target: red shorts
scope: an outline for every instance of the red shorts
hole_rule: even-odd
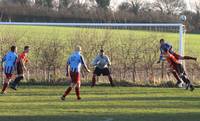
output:
[[[74,72],[70,71],[70,76],[72,80],[73,83],[80,83],[80,73],[78,72]]]
[[[5,74],[7,79],[11,79],[13,74]]]
[[[175,58],[179,60],[183,58],[182,56],[174,52],[173,55]]]

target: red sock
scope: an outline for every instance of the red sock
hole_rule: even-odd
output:
[[[76,87],[75,90],[77,98],[78,99],[80,99],[80,88],[78,87]]]
[[[2,91],[3,92],[7,89],[8,85],[8,83],[4,83]]]
[[[65,92],[63,96],[64,97],[68,95],[72,89],[72,87],[69,87]]]
[[[95,86],[96,82],[96,78],[94,76],[92,79],[92,85],[90,86]]]
[[[110,82],[111,86],[114,86],[113,81],[111,76],[108,77]]]

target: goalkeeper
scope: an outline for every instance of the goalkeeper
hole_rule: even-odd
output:
[[[95,68],[94,73],[93,71],[92,83],[91,87],[94,87],[96,83],[96,77],[101,75],[105,76],[109,76],[108,77],[110,84],[112,87],[115,86],[113,82],[113,80],[111,76],[110,69],[109,71],[109,66],[111,66],[111,63],[107,55],[104,54],[104,50],[102,48],[99,53],[93,61],[92,64]]]

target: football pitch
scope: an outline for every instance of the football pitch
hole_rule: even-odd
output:
[[[164,88],[130,87],[116,87],[112,88],[108,86],[100,87],[100,86],[92,88],[85,86],[81,87],[81,93],[82,101],[77,101],[74,91],[72,91],[65,101],[61,101],[60,97],[63,93],[66,87],[67,86],[21,86],[17,91],[13,91],[9,88],[7,95],[0,95],[0,121],[198,121],[200,113],[200,93],[198,88],[193,92],[187,91],[183,89],[173,88]]]

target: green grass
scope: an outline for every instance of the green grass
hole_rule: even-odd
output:
[[[63,93],[66,87],[62,86],[49,86],[41,87],[43,86],[30,87],[24,86],[26,87],[20,87],[18,91],[15,92],[9,89],[8,94],[4,96],[0,96],[0,121],[67,121],[133,121],[195,121],[199,120],[200,108],[200,96],[199,89],[197,89],[193,92],[187,91],[183,89],[169,88],[162,88],[128,87],[118,87],[114,88],[108,87],[97,87],[93,88],[87,87],[82,87],[81,90],[82,101],[77,101],[73,90],[65,102],[61,101],[60,97]]]

